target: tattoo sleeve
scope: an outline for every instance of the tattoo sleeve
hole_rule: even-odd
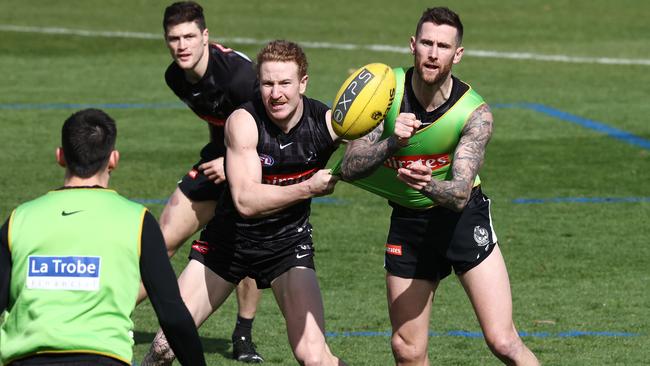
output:
[[[389,157],[400,148],[394,136],[381,140],[380,139],[383,132],[383,122],[371,132],[365,136],[349,142],[341,165],[341,178],[346,181],[351,181],[365,177],[371,174]]]
[[[462,210],[469,200],[474,180],[484,160],[486,147],[492,135],[493,123],[493,117],[488,106],[484,103],[472,113],[463,130],[452,161],[452,180],[446,181],[431,180],[427,186],[421,190],[423,194],[442,206],[458,211]]]

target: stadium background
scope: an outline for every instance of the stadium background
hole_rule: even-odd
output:
[[[596,1],[456,1],[449,3],[414,1],[203,1],[212,38],[253,56],[267,39],[286,38],[303,44],[310,62],[308,95],[330,103],[349,71],[370,62],[409,66],[411,58],[405,51],[419,15],[425,6],[446,5],[459,12],[465,25],[465,57],[454,73],[470,83],[493,107],[495,130],[481,174],[485,191],[493,200],[493,216],[512,281],[515,321],[526,342],[547,365],[640,365],[649,363],[650,298],[648,294],[650,251],[650,102],[650,6],[645,0]],[[53,163],[62,121],[75,110],[87,106],[105,108],[118,122],[122,166],[114,175],[112,186],[126,196],[144,202],[157,216],[176,181],[190,167],[207,138],[207,129],[166,87],[162,75],[170,59],[162,40],[161,15],[168,1],[63,0],[3,0],[0,4],[0,217],[4,220],[15,206],[62,184],[62,170]],[[328,340],[333,350],[351,365],[392,365],[384,291],[383,250],[389,210],[383,200],[342,183],[332,195],[313,204],[318,273],[325,303]],[[450,278],[442,283],[434,304],[429,352],[433,365],[497,365],[482,341],[472,309],[456,279]],[[254,336],[269,365],[294,365],[281,318],[270,291],[265,293],[255,323]],[[236,307],[233,297],[200,330],[210,365],[229,365],[229,342]],[[157,328],[151,307],[146,303],[134,312],[137,361],[141,359]],[[173,259],[176,269],[183,268],[188,245]]]

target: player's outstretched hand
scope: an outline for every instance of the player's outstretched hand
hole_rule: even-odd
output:
[[[309,185],[309,189],[313,196],[321,196],[331,194],[334,190],[334,188],[339,179],[339,176],[333,175],[331,173],[331,169],[321,169],[306,181]]]
[[[407,146],[410,137],[414,135],[421,124],[414,114],[410,113],[400,113],[396,119],[395,123],[394,134],[400,146]]]
[[[224,160],[223,156],[218,158],[199,165],[199,169],[212,181],[216,184],[218,184],[226,180],[224,166]]]
[[[397,178],[412,188],[419,191],[428,185],[432,178],[432,171],[430,167],[424,165],[420,162],[415,162],[407,167],[399,168],[398,171]]]

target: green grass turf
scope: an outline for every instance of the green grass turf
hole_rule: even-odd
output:
[[[515,322],[521,331],[549,336],[525,336],[524,340],[546,365],[639,365],[648,363],[650,299],[648,295],[650,211],[649,202],[515,204],[513,199],[571,197],[603,198],[650,197],[650,151],[529,109],[495,107],[506,103],[535,103],[606,124],[650,141],[649,66],[511,60],[470,56],[472,49],[602,58],[650,59],[648,5],[642,0],[606,1],[462,1],[448,4],[460,13],[466,27],[464,44],[468,53],[454,71],[494,105],[495,131],[481,175],[486,193],[492,198],[494,222],[509,269],[513,292]],[[90,37],[0,31],[0,105],[23,103],[40,104],[177,103],[161,77],[170,60],[162,40]],[[317,250],[316,264],[325,303],[327,330],[339,335],[328,339],[333,351],[352,365],[391,365],[392,359],[388,336],[341,336],[345,332],[389,332],[385,300],[383,254],[389,211],[384,201],[347,184],[340,184],[333,195],[338,204],[314,203],[312,219]],[[308,1],[205,1],[208,24],[213,37],[264,39],[285,38],[301,42],[324,42],[362,45],[379,44],[405,47],[420,13],[429,2],[343,1],[313,2]],[[122,166],[114,174],[112,186],[130,198],[165,199],[174,188],[175,181],[195,162],[208,130],[188,109],[181,107],[166,109],[109,109],[118,122]],[[4,220],[15,206],[61,184],[63,171],[53,163],[62,122],[73,109],[1,109],[0,182],[0,217]],[[27,1],[5,0],[0,3],[0,24],[107,31],[126,31],[159,34],[164,1]],[[453,277],[443,281],[436,296],[430,329],[440,335],[430,338],[429,354],[433,365],[498,365],[481,339],[445,335],[450,331],[480,331],[462,288]],[[306,48],[310,63],[309,95],[330,103],[349,70],[377,60],[392,65],[409,65],[411,56],[398,53]],[[270,292],[266,291],[259,308],[254,333],[260,351],[271,365],[294,365],[283,322]],[[229,341],[237,308],[232,298],[200,329],[209,365],[236,364],[229,360]],[[158,326],[151,308],[147,302],[135,310],[137,360],[141,359]],[[557,336],[569,331],[637,333],[636,337]],[[228,45],[254,56],[260,45],[231,41]],[[172,261],[178,271],[186,264],[187,244]],[[150,204],[157,216],[163,205]]]

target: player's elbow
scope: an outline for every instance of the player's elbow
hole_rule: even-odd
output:
[[[245,219],[252,219],[260,216],[260,213],[253,209],[249,207],[243,206],[237,206],[237,210],[240,216]]]
[[[456,212],[460,212],[465,208],[467,201],[457,200],[455,200],[452,204],[448,206],[452,211]]]
[[[466,206],[469,201],[470,195],[470,194],[468,194],[462,193],[455,195],[448,206],[450,209],[456,212],[461,212]]]
[[[242,218],[247,219],[258,217],[260,214],[260,204],[259,206],[260,198],[254,193],[259,189],[254,185],[245,184],[243,185],[235,185],[231,180],[230,184],[231,194],[233,204],[238,213]]]
[[[237,196],[238,197],[233,197],[233,201],[236,209],[240,216],[245,219],[249,219],[259,217],[261,213],[249,199],[248,201],[245,197]]]

